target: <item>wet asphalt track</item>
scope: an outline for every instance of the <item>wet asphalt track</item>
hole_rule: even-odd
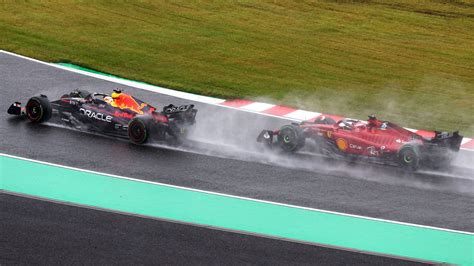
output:
[[[6,110],[12,101],[20,100],[24,102],[32,95],[43,93],[54,99],[64,93],[76,88],[107,92],[117,87],[124,88],[128,92],[159,107],[169,103],[182,104],[190,102],[116,84],[58,69],[0,53],[0,107],[6,111],[0,113],[0,152],[70,166],[182,186],[272,201],[392,220],[474,232],[474,214],[473,209],[474,185],[469,172],[462,172],[462,178],[444,174],[420,174],[408,176],[392,168],[369,165],[348,165],[343,163],[327,162],[310,156],[300,155],[294,158],[262,154],[254,144],[255,137],[262,128],[274,128],[284,124],[283,120],[196,103],[198,111],[196,131],[193,135],[195,141],[182,148],[187,151],[168,149],[153,146],[138,146],[130,144],[126,141],[92,135],[47,125],[35,125],[7,116]],[[31,223],[35,223],[34,219],[26,217]],[[25,208],[34,203],[27,201]]]
[[[0,194],[0,204],[2,208],[2,219],[0,219],[0,232],[8,244],[0,250],[0,262],[7,264],[40,264],[44,265],[77,264],[112,264],[133,265],[154,264],[167,265],[171,264],[216,265],[249,264],[270,265],[307,264],[342,265],[346,264],[357,265],[375,264],[380,265],[422,265],[423,263],[406,261],[396,258],[380,257],[372,255],[265,238],[222,231],[119,214],[58,204],[27,198],[4,194]]]

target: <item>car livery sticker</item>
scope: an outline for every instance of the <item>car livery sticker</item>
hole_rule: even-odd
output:
[[[339,138],[336,140],[336,144],[338,148],[342,151],[345,151],[348,147],[347,141],[345,139]]]
[[[362,147],[359,145],[353,144],[349,144],[349,147],[353,149],[360,150],[362,150]]]
[[[92,118],[110,123],[111,122],[112,122],[113,117],[99,112],[96,112],[82,108],[81,107],[79,111],[84,115],[90,118]]]

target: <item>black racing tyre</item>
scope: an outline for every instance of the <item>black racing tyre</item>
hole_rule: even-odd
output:
[[[128,127],[128,134],[130,141],[136,144],[141,144],[146,143],[149,137],[150,133],[150,119],[142,117],[135,117],[129,122]]]
[[[38,97],[34,97],[30,98],[26,105],[25,110],[26,115],[29,120],[34,123],[40,123],[48,121],[51,118],[52,114],[52,108],[50,103],[46,96],[39,96]]]
[[[301,148],[305,145],[305,137],[303,132],[302,129],[295,125],[286,125],[282,127],[281,127],[280,131],[279,131],[277,139],[280,147],[281,147],[283,151],[288,152],[295,152]]]
[[[418,150],[416,147],[409,145],[401,148],[398,153],[398,162],[401,167],[408,170],[417,170],[419,167],[420,162],[420,158]]]

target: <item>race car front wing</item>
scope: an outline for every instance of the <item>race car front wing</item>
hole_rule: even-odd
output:
[[[20,116],[25,114],[25,109],[22,107],[20,102],[15,102],[9,107],[7,112],[11,115],[15,115]]]

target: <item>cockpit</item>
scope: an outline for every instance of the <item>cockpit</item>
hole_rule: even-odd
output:
[[[353,130],[360,131],[368,129],[372,131],[375,130],[386,130],[390,128],[390,123],[387,121],[380,121],[381,123],[376,126],[371,126],[365,121],[353,119],[346,119],[348,118],[338,121],[335,125],[336,127],[340,129],[347,130]]]
[[[364,121],[354,119],[344,118],[337,123],[337,127],[341,129],[347,130],[360,129],[366,128],[366,122]]]
[[[112,100],[111,96],[107,95],[108,94],[93,92],[95,93],[91,93],[85,97],[84,96],[84,100],[87,102],[100,103],[109,103],[109,105],[111,100],[112,102]]]

